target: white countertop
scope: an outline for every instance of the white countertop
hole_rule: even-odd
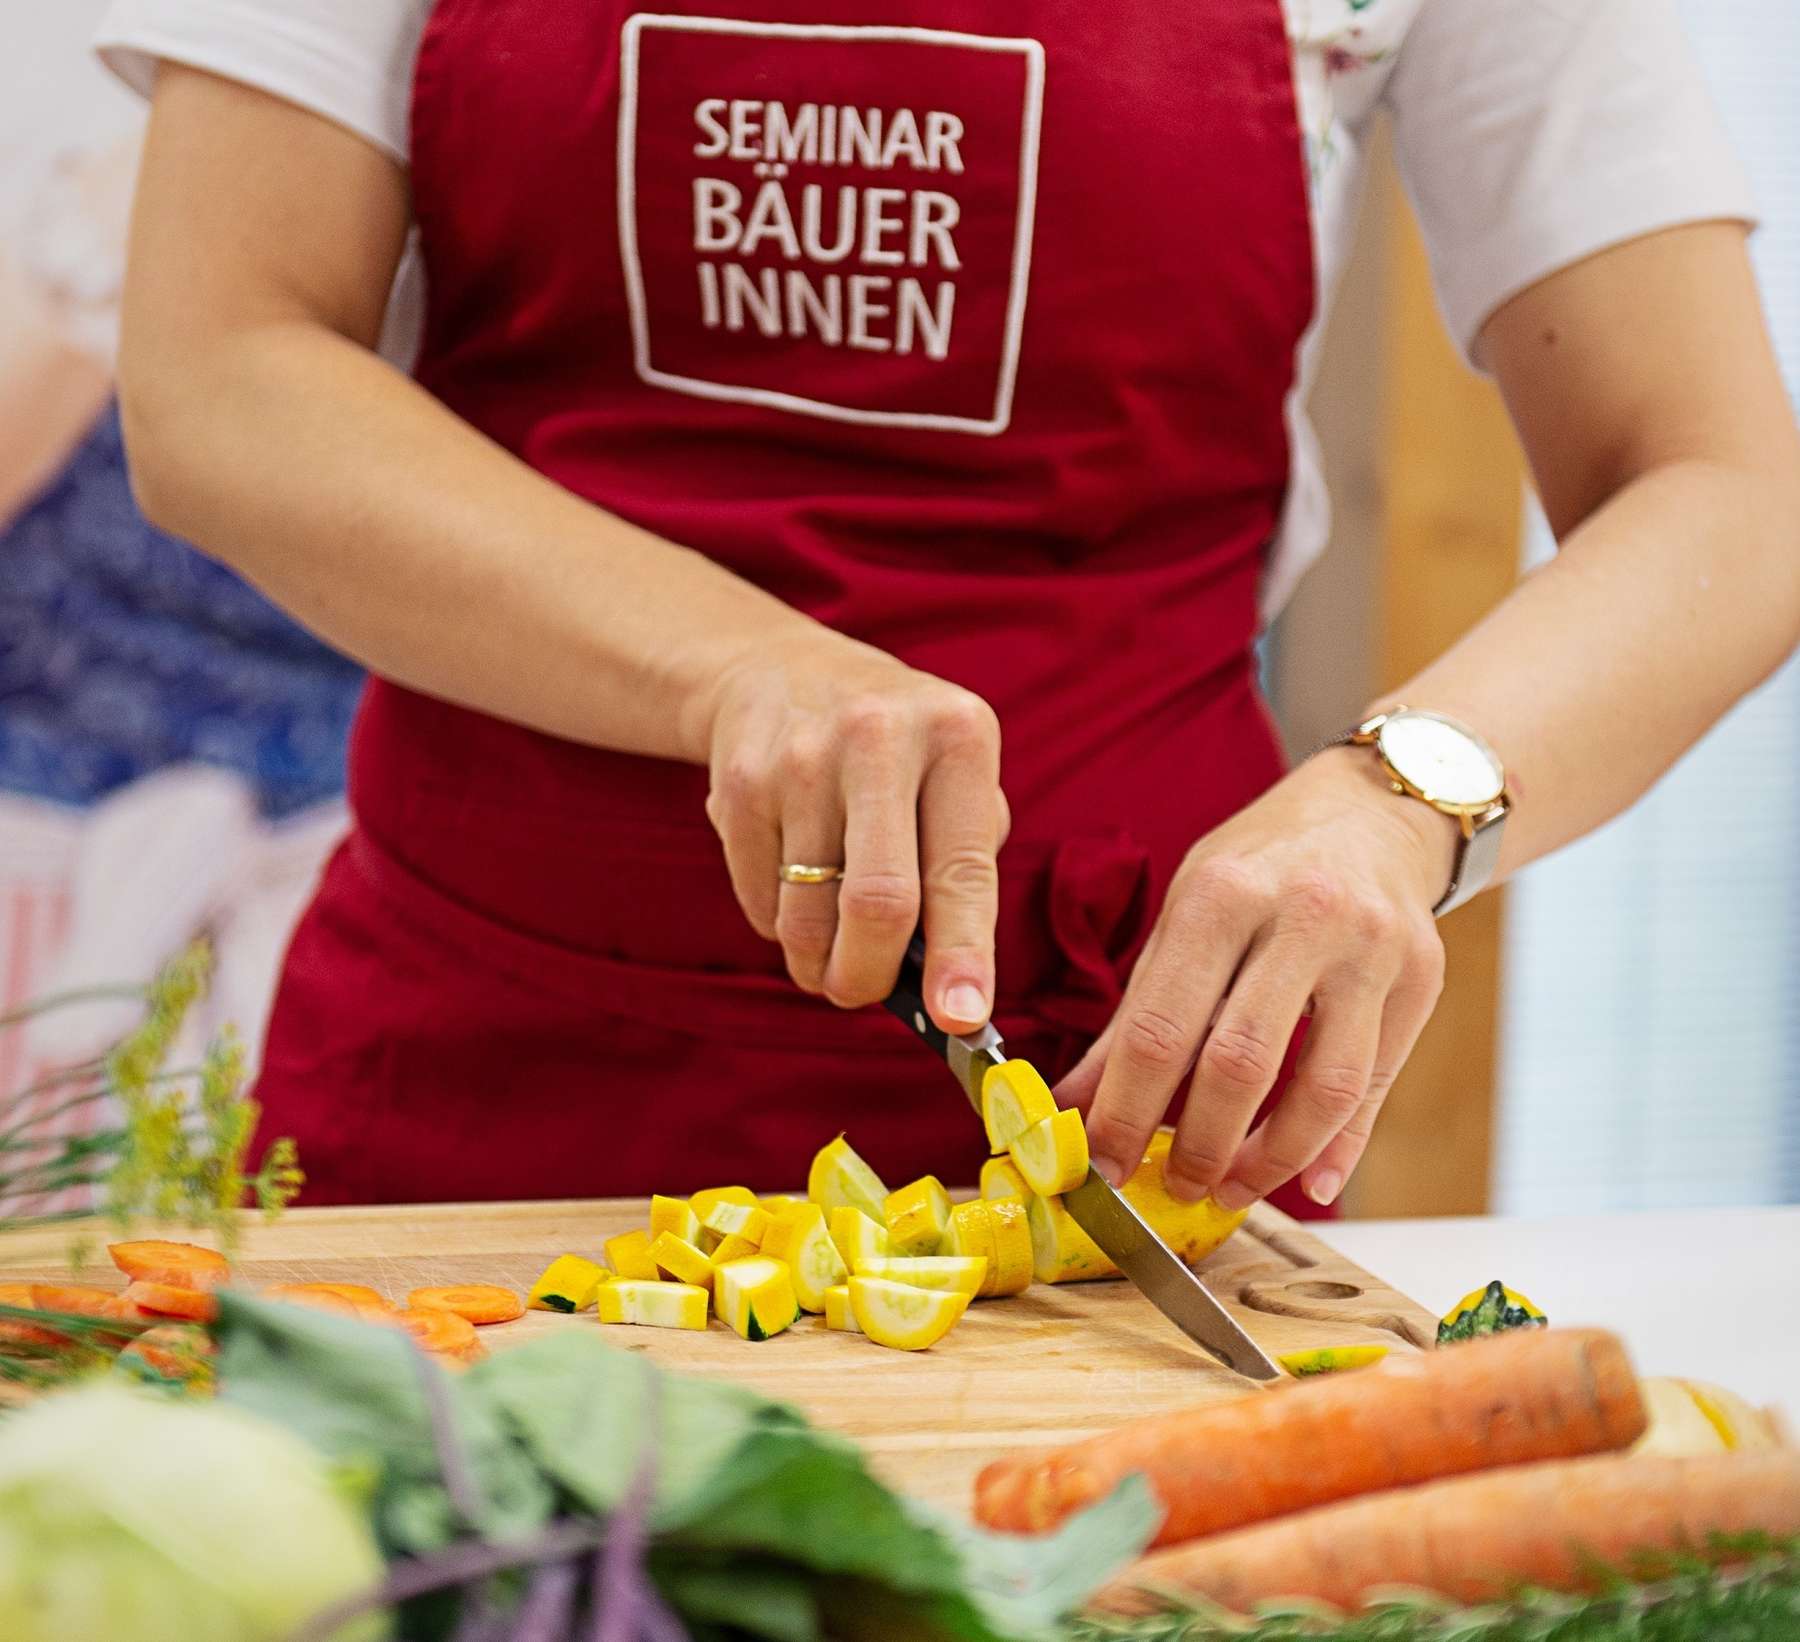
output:
[[[1554,1322],[1608,1327],[1626,1340],[1641,1373],[1696,1378],[1724,1385],[1760,1405],[1779,1406],[1793,1427],[1800,1430],[1800,1206],[1751,1210],[1711,1210],[1537,1219],[1486,1218],[1340,1222],[1319,1228],[1335,1248],[1431,1309],[1440,1310],[1495,1277],[1534,1300]]]

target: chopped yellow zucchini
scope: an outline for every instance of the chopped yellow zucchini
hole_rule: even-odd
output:
[[[988,1264],[985,1257],[930,1256],[865,1258],[854,1267],[855,1276],[887,1279],[920,1288],[960,1293],[972,1297],[980,1292],[987,1275]]]
[[[645,1230],[635,1230],[606,1240],[603,1248],[613,1272],[619,1277],[632,1280],[655,1281],[658,1275],[656,1265],[650,1254],[650,1236]]]
[[[888,1194],[887,1189],[873,1169],[850,1147],[844,1136],[840,1135],[815,1155],[808,1177],[808,1198],[828,1212],[845,1206],[859,1209],[879,1225],[885,1224],[884,1204]]]
[[[651,1199],[649,1233],[652,1241],[665,1232],[698,1247],[700,1226],[699,1218],[686,1199],[655,1194]]]
[[[1080,1185],[1088,1177],[1089,1155],[1082,1114],[1072,1108],[1057,1111],[1013,1138],[1009,1149],[1013,1162],[1032,1190],[1039,1195],[1059,1195]]]
[[[785,1261],[790,1268],[799,1305],[813,1313],[824,1309],[826,1292],[846,1281],[847,1266],[828,1232],[823,1211],[811,1203],[796,1206],[793,1213],[773,1223],[765,1239],[762,1252]]]
[[[655,1280],[619,1279],[601,1286],[595,1299],[600,1322],[696,1330],[703,1330],[706,1326],[709,1297],[706,1290],[693,1285]]]
[[[824,1318],[827,1329],[860,1333],[861,1329],[856,1320],[847,1283],[833,1286],[826,1291],[824,1298]]]
[[[689,1201],[697,1217],[703,1223],[713,1207],[719,1202],[733,1202],[748,1206],[756,1206],[758,1201],[756,1194],[746,1187],[738,1185],[703,1189],[693,1194]]]
[[[728,1234],[718,1239],[711,1251],[710,1258],[715,1266],[729,1261],[748,1257],[760,1252],[759,1245],[744,1237],[734,1234]],[[714,1232],[710,1237],[718,1237]]]
[[[991,1150],[995,1154],[1005,1153],[1014,1141],[1028,1129],[1056,1113],[1057,1105],[1050,1089],[1036,1069],[1027,1060],[1011,1059],[989,1068],[984,1075],[982,1093],[982,1114]]]
[[[967,1310],[969,1295],[957,1292],[921,1289],[887,1279],[853,1276],[848,1284],[853,1314],[862,1332],[878,1344],[905,1350],[923,1350],[942,1339]]]
[[[992,1157],[984,1163],[980,1172],[980,1191],[982,1199],[995,1199],[1016,1197],[1022,1200],[1031,1195],[1031,1190],[1009,1156]]]
[[[829,1211],[827,1222],[830,1237],[848,1268],[853,1269],[857,1260],[887,1255],[892,1252],[887,1232],[882,1225],[860,1210],[850,1206],[840,1206]]]
[[[898,1255],[935,1255],[941,1246],[948,1223],[951,1209],[948,1193],[935,1176],[926,1176],[890,1193],[884,1202],[884,1219],[893,1252]]]
[[[715,1284],[720,1317],[745,1340],[762,1342],[788,1329],[798,1317],[799,1309],[790,1271],[785,1262],[766,1256],[754,1256],[721,1264],[717,1268]]]
[[[593,1261],[566,1253],[552,1261],[532,1286],[527,1299],[528,1308],[571,1313],[582,1311],[594,1303],[596,1289],[609,1278],[609,1272]]]
[[[714,1280],[714,1263],[691,1243],[671,1232],[659,1233],[650,1246],[650,1256],[660,1272],[670,1280],[710,1290]]]
[[[722,1200],[712,1204],[702,1219],[703,1229],[717,1234],[721,1238],[734,1235],[744,1239],[759,1248],[770,1222],[769,1214],[755,1203],[747,1205],[729,1200]]]

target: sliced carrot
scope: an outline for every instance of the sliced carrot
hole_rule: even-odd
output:
[[[260,1291],[262,1298],[307,1305],[372,1322],[390,1322],[395,1312],[377,1291],[365,1285],[323,1282],[317,1283],[272,1285]]]
[[[1503,1598],[1523,1585],[1568,1592],[1597,1588],[1610,1568],[1656,1578],[1672,1555],[1730,1557],[1706,1550],[1713,1535],[1763,1534],[1782,1539],[1800,1532],[1800,1452],[1763,1450],[1684,1458],[1610,1455],[1513,1467],[1374,1495],[1156,1552],[1113,1581],[1094,1601],[1102,1612],[1152,1614],[1167,1608],[1170,1592],[1202,1597],[1238,1613],[1263,1600],[1306,1599],[1354,1609],[1381,1586],[1413,1585],[1470,1605]]]
[[[0,1318],[0,1349],[10,1346],[60,1346],[66,1344],[68,1337],[60,1332],[18,1319]],[[33,1295],[33,1284],[20,1282],[0,1284],[0,1305],[25,1309],[40,1309]]]
[[[525,1309],[523,1297],[513,1290],[497,1285],[472,1284],[417,1288],[408,1295],[408,1306],[417,1309],[442,1309],[463,1317],[473,1325],[484,1325],[508,1322],[523,1316]]]
[[[210,1291],[146,1280],[135,1280],[126,1289],[122,1298],[136,1306],[142,1314],[163,1317],[176,1317],[192,1321],[209,1322],[216,1320],[218,1313],[217,1299]]]
[[[68,1284],[33,1283],[29,1285],[33,1305],[40,1309],[68,1314],[102,1318],[135,1318],[135,1311],[119,1292],[102,1288],[96,1285],[72,1283]]]
[[[1353,1375],[1326,1375],[1240,1398],[1139,1420],[1070,1447],[1001,1459],[977,1478],[975,1515],[985,1526],[1011,1532],[1044,1532],[1102,1496],[1133,1471],[1145,1473],[1166,1512],[1154,1545],[1177,1543],[1362,1494],[1465,1472],[1626,1448],[1646,1429],[1647,1417],[1630,1361],[1617,1338],[1596,1330],[1510,1331],[1422,1356],[1393,1357]]]
[[[120,1354],[121,1361],[141,1361],[164,1379],[196,1384],[211,1381],[210,1359],[215,1354],[212,1342],[203,1331],[181,1324],[164,1324],[145,1331]]]
[[[439,1308],[402,1309],[395,1315],[398,1321],[425,1352],[452,1360],[468,1362],[477,1360],[486,1355],[486,1349],[478,1339],[474,1326],[465,1318],[453,1312]]]
[[[133,1303],[119,1293],[93,1285],[76,1283],[64,1284],[31,1283],[29,1287],[32,1305],[41,1310],[91,1318],[138,1322],[142,1315]],[[131,1338],[136,1330],[113,1334],[109,1331],[90,1343],[118,1345]],[[55,1343],[64,1345],[68,1341],[59,1334]]]
[[[214,1250],[190,1243],[151,1239],[108,1244],[108,1252],[114,1263],[129,1279],[189,1288],[211,1288],[223,1284],[230,1274],[226,1258]]]

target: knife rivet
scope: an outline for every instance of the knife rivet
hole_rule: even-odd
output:
[[[913,1022],[916,1031],[922,1035],[927,1031],[927,1020],[922,1011],[914,1011]]]

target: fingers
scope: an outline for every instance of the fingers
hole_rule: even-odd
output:
[[[994,941],[998,910],[998,872],[996,860],[1005,815],[999,788],[999,733],[992,711],[976,697],[960,695],[945,702],[931,726],[935,755],[927,768],[918,799],[920,870],[926,943],[925,992],[927,1008],[937,1026],[949,1032],[967,1032],[985,1024],[992,1010],[994,994]]]
[[[844,878],[837,890],[837,930],[824,975],[824,993],[842,1008],[878,1003],[891,990],[906,946],[918,926],[921,902],[916,815],[918,753],[916,740],[898,719],[870,707],[851,730],[844,766]]]
[[[1230,1153],[1208,1184],[1216,1183],[1215,1198],[1229,1210],[1246,1207],[1302,1172],[1357,1115],[1364,1104],[1377,1054],[1385,987],[1351,976],[1335,987],[1322,986],[1315,999],[1311,1025],[1293,1079],[1267,1121]],[[1262,1100],[1260,1093],[1241,1120],[1247,1127]],[[1285,1035],[1275,1053],[1277,1066],[1287,1041]],[[1198,1094],[1190,1098],[1189,1113],[1194,1109]]]
[[[713,772],[705,808],[708,818],[721,840],[734,893],[752,928],[764,939],[776,940],[781,856],[781,826],[778,812],[768,801],[769,786],[762,777],[760,763],[741,755]]]
[[[1249,900],[1202,885],[1196,891],[1172,891],[1152,943],[1137,964],[1112,1027],[1108,1053],[1089,1112],[1087,1130],[1094,1167],[1116,1186],[1128,1176],[1193,1062],[1216,1005],[1226,989],[1255,928],[1256,911]]]
[[[1260,1106],[1274,1086],[1296,1026],[1312,1000],[1317,976],[1316,963],[1303,940],[1291,933],[1254,945],[1198,1052],[1192,1084],[1167,1165],[1168,1188],[1177,1199],[1196,1200],[1216,1188],[1231,1169]]]
[[[1430,1017],[1443,987],[1444,950],[1433,926],[1417,931],[1399,980],[1388,995],[1382,1017],[1379,1042],[1367,1089],[1354,1115],[1302,1174],[1303,1188],[1313,1200],[1325,1206],[1335,1201],[1363,1155],[1386,1097]]]
[[[779,864],[834,865],[843,862],[845,819],[840,789],[827,747],[807,737],[795,736],[785,746],[782,762],[784,800]],[[817,993],[824,991],[826,970],[837,931],[839,884],[779,884],[775,926],[790,976],[805,991]]]

